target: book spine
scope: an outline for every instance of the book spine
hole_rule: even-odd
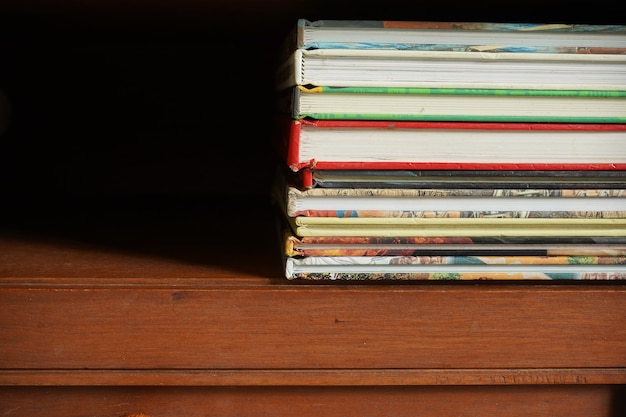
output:
[[[300,178],[302,185],[305,189],[309,189],[314,187],[315,186],[315,182],[314,182],[312,170],[308,168],[303,168],[299,171],[301,176]]]
[[[291,127],[289,131],[288,140],[286,147],[286,160],[287,164],[292,171],[296,172],[303,168],[308,166],[308,164],[300,160],[300,144],[301,130],[302,122],[298,121],[292,121],[290,125]]]
[[[303,84],[302,61],[303,56],[302,53],[302,49],[296,49],[289,58],[286,59],[283,63],[279,65],[275,78],[275,88],[278,92],[295,86]]]
[[[296,87],[292,87],[290,108],[287,110],[287,114],[290,114],[293,119],[297,119],[301,118],[300,113],[301,115],[301,108],[300,103],[302,91],[297,85]]]

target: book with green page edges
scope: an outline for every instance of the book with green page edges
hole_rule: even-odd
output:
[[[578,90],[482,88],[435,88],[337,87],[320,86],[314,87],[297,86],[284,92],[279,100],[280,111],[295,119],[309,118],[314,119],[394,120],[435,121],[537,122],[592,123],[626,123],[626,90]]]

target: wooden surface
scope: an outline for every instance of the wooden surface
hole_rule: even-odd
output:
[[[597,385],[557,385],[541,386],[523,385],[516,386],[477,387],[441,386],[371,387],[191,387],[18,387],[0,388],[0,404],[9,402],[12,408],[3,407],[1,411],[11,411],[5,415],[67,417],[91,416],[102,417],[120,417],[125,413],[142,412],[154,417],[184,416],[189,417],[211,416],[266,417],[292,417],[296,415],[304,417],[336,416],[351,417],[374,416],[423,417],[474,417],[478,416],[537,417],[567,416],[572,417],[622,417],[624,413],[622,398],[625,393],[613,386]]]
[[[153,417],[175,415],[198,416],[216,412],[224,416],[311,416],[414,415],[416,409],[426,410],[419,415],[434,416],[621,416],[626,375],[626,285],[620,282],[390,282],[354,283],[289,281],[282,277],[278,244],[267,199],[249,201],[256,209],[256,216],[241,216],[241,206],[235,199],[216,208],[203,199],[187,204],[149,199],[124,204],[65,199],[53,209],[41,210],[30,204],[5,204],[0,236],[0,413],[15,416],[85,416],[118,417],[125,413],[144,412]]]
[[[476,383],[522,382],[625,383],[626,337],[624,304],[626,292],[625,288],[528,288],[512,286],[506,288],[446,287],[378,287],[366,288],[324,287],[207,287],[198,283],[193,287],[145,288],[151,286],[149,280],[146,285],[92,288],[81,286],[42,288],[3,288],[0,299],[3,311],[1,327],[8,336],[2,344],[0,366],[5,369],[206,369],[273,369],[290,370],[313,369],[393,369],[399,382],[434,383],[464,382],[463,372],[447,378],[439,373],[421,375],[420,369],[480,369],[469,374],[466,380]],[[346,384],[354,384],[357,377],[385,383],[386,374],[367,373],[339,378]],[[510,377],[511,369],[553,369],[545,375]],[[312,383],[325,383],[323,373],[303,374]],[[584,368],[592,368],[587,376]]]
[[[459,403],[473,397],[469,415],[490,415],[495,396],[510,405],[533,401],[532,409],[538,416],[565,409],[569,415],[609,415],[626,379],[626,285],[617,282],[527,283],[470,283],[420,282],[352,284],[287,281],[282,277],[271,220],[240,222],[236,228],[265,236],[254,250],[233,237],[229,222],[211,223],[195,208],[195,216],[175,216],[155,229],[155,216],[102,216],[100,222],[79,222],[76,229],[67,217],[38,230],[5,227],[0,239],[0,384],[5,394],[0,411],[17,408],[34,412],[54,393],[71,403],[78,397],[85,408],[103,406],[101,396],[126,404],[129,393],[119,391],[115,386],[133,386],[133,404],[153,414],[150,392],[157,398],[176,397],[188,416],[203,410],[192,398],[200,394],[220,404],[230,404],[230,415],[254,415],[258,405],[242,410],[238,396],[258,398],[269,393],[279,416],[282,402],[315,396],[331,415],[347,410],[339,406],[350,398],[366,398],[372,395],[385,397],[396,415],[409,415],[413,407],[429,404],[434,415],[462,415]],[[209,225],[222,243],[218,245],[198,232]],[[44,402],[24,406],[30,396],[41,393]],[[146,392],[142,388],[151,386],[180,387]],[[251,262],[243,262],[238,248],[245,248]],[[353,415],[369,407],[360,402]],[[565,399],[577,397],[577,407]],[[444,399],[447,405],[432,406]]]
[[[441,283],[409,285],[296,285],[280,279],[279,269],[267,277],[236,278],[239,254],[223,255],[222,264],[210,265],[211,256],[196,266],[192,262],[165,260],[156,255],[102,252],[97,249],[65,247],[61,252],[51,243],[19,246],[13,243],[2,246],[3,279],[0,283],[1,328],[7,337],[2,338],[0,367],[6,370],[57,369],[69,370],[94,369],[100,370],[135,369],[261,370],[266,369],[298,370],[373,369],[394,369],[391,374],[364,373],[341,377],[342,384],[369,383],[522,383],[526,381],[553,383],[626,383],[626,374],[622,368],[626,363],[626,286],[609,283],[578,285],[456,285]],[[305,383],[324,384],[336,376],[304,372]],[[552,369],[537,376],[509,376],[517,369]],[[427,371],[446,369],[469,369],[475,371],[449,376]],[[23,266],[29,263],[35,268],[31,276],[25,276]],[[273,375],[255,375],[260,381]],[[95,265],[91,271],[84,263]],[[111,377],[104,371],[103,380]]]

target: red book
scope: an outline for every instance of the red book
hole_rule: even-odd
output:
[[[295,172],[305,169],[334,170],[575,170],[626,170],[626,124],[510,123],[394,121],[326,120],[297,120],[284,118],[277,139],[278,149],[290,169]]]

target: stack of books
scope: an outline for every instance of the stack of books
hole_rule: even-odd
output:
[[[278,107],[276,145],[283,162],[277,173],[272,196],[277,206],[285,274],[288,279],[376,280],[473,279],[626,279],[626,26],[607,25],[525,24],[464,22],[311,21],[301,19],[285,42],[276,80]]]

